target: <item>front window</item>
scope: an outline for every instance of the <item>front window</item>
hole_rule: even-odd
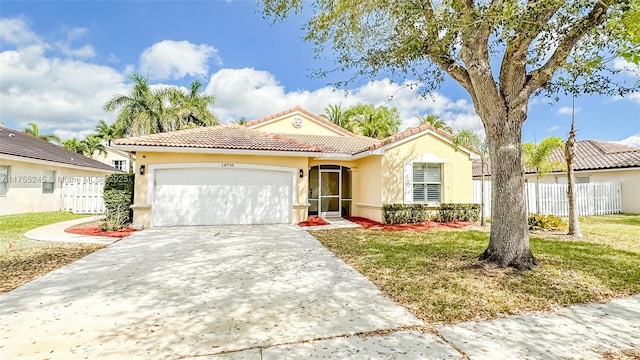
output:
[[[442,191],[441,190],[442,185],[441,174],[441,164],[425,163],[413,163],[413,203],[440,203]]]
[[[43,172],[42,185],[42,193],[45,194],[50,194],[54,192],[55,184],[55,171],[51,170],[46,170]]]
[[[123,171],[125,171],[126,167],[126,160],[113,160],[112,162],[112,166],[117,169]]]
[[[9,184],[10,170],[10,166],[0,165],[0,196],[6,196],[6,195],[8,191]]]

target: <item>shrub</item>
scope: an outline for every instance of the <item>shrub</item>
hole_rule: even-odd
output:
[[[533,228],[538,228],[546,230],[559,230],[566,227],[567,225],[566,221],[559,217],[554,215],[548,215],[536,213],[529,215],[528,224],[531,230]]]
[[[478,221],[480,212],[480,205],[476,204],[452,203],[444,203],[440,205],[439,212],[439,221],[443,222],[466,221]]]
[[[104,195],[105,211],[105,217],[101,224],[102,230],[117,230],[131,223],[132,217],[132,212],[130,208],[133,201],[134,178],[134,174],[110,174],[105,177]]]
[[[105,177],[104,191],[113,190],[118,190],[133,194],[134,184],[134,174],[119,174],[110,174]]]
[[[382,208],[384,222],[387,224],[395,224],[418,223],[432,220],[435,216],[434,212],[434,208],[430,208],[427,204],[384,204]]]

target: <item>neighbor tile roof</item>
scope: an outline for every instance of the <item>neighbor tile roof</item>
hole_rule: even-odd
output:
[[[152,146],[159,147],[172,147],[222,149],[251,150],[306,152],[321,152],[322,150],[318,147],[291,139],[281,135],[262,132],[238,125],[223,125],[219,126],[203,127],[184,130],[114,140],[116,145]]]
[[[578,171],[623,168],[636,167],[640,167],[640,148],[609,142],[593,140],[582,140],[576,142],[576,151],[572,169]],[[551,156],[551,160],[565,162],[564,148],[560,149],[555,149]],[[481,176],[481,165],[479,161],[474,161],[473,166],[473,177]],[[485,175],[490,175],[490,166],[485,165]],[[533,173],[536,171],[528,169],[526,173]]]
[[[115,168],[77,153],[67,150],[61,147],[16,130],[0,127],[0,154],[4,154],[14,156],[38,160],[48,161],[87,168],[119,172]]]
[[[247,123],[243,126],[252,127],[269,121],[295,112],[299,112],[321,123],[337,132],[342,134],[346,136],[356,136],[355,134],[317,115],[312,113],[305,109],[300,106],[297,106],[272,115],[270,115]]]
[[[290,138],[290,139],[312,145],[320,148],[324,153],[357,154],[370,149],[380,141],[372,138],[361,136],[346,137],[332,136],[281,134],[281,136]]]

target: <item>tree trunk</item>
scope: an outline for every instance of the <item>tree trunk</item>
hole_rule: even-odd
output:
[[[492,201],[491,205],[492,223],[489,245],[479,259],[495,263],[502,267],[510,266],[521,270],[532,269],[538,264],[530,250],[525,199],[524,174],[521,150],[521,132],[525,114],[521,113],[509,114],[506,118],[489,121],[483,120],[489,143],[490,156],[492,169]]]
[[[565,155],[567,166],[567,181],[568,187],[567,192],[569,209],[568,230],[568,234],[578,238],[582,237],[579,224],[577,211],[574,196],[574,176],[572,166],[573,160],[575,153],[575,134],[574,121],[572,117],[572,122],[568,139],[565,145]]]
[[[540,178],[537,174],[536,177],[536,213],[540,213],[540,195],[539,180]]]
[[[482,172],[481,175],[481,207],[480,212],[481,222],[481,226],[486,226],[485,213],[485,191],[484,187],[485,183],[485,177],[484,173],[485,169],[485,166],[484,159],[481,163]]]

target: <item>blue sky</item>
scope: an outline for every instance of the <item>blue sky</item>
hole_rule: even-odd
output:
[[[360,102],[395,106],[400,110],[404,127],[416,125],[416,115],[434,113],[447,120],[454,129],[467,128],[480,130],[481,126],[467,95],[457,84],[448,79],[431,97],[423,98],[412,90],[390,82],[383,73],[374,79],[360,79],[344,89],[333,89],[327,84],[351,76],[335,72],[329,78],[317,79],[311,76],[313,69],[332,67],[330,52],[327,59],[315,60],[311,43],[302,42],[304,17],[292,17],[275,25],[261,16],[258,6],[253,1],[169,1],[155,2],[133,1],[1,1],[0,5],[0,119],[7,127],[22,129],[35,120],[45,132],[54,132],[64,138],[90,134],[100,118],[112,122],[116,115],[102,111],[102,106],[112,95],[128,93],[128,74],[135,71],[150,77],[152,84],[186,86],[193,80],[200,80],[217,101],[212,110],[224,122],[240,118],[255,119],[298,105],[320,114],[328,104],[341,103],[346,106]],[[640,91],[621,98],[609,96],[581,96],[576,99],[578,139],[622,140],[640,147]],[[540,140],[551,135],[566,137],[570,120],[571,98],[561,98],[558,102],[536,97],[531,102],[523,133],[523,141]],[[623,75],[627,81],[638,81],[638,69]]]

